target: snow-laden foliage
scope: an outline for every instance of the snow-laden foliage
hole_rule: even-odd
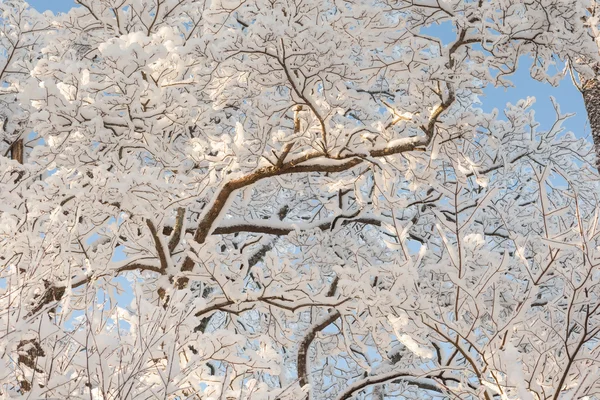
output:
[[[83,0],[67,14],[40,14],[20,0],[3,0],[0,22],[0,104],[0,398],[129,399],[378,399],[389,398],[574,399],[599,393],[600,275],[598,187],[591,144],[560,127],[566,118],[555,99],[556,117],[541,127],[534,117],[533,96],[488,114],[479,108],[483,87],[509,85],[512,72],[532,59],[531,77],[555,85],[566,73],[591,79],[597,59],[595,8],[586,1],[442,0]]]

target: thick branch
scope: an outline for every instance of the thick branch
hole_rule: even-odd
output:
[[[297,368],[300,386],[303,387],[309,383],[308,378],[309,373],[308,362],[308,351],[317,334],[328,326],[342,315],[336,310],[330,310],[328,314],[322,319],[312,326],[299,345],[298,349],[297,364]],[[328,290],[327,297],[333,297],[337,289],[339,281],[339,278],[336,276]]]
[[[340,217],[344,219],[344,215],[333,218],[328,218],[316,224],[296,224],[292,223],[282,224],[273,223],[273,221],[268,221],[261,220],[236,223],[225,223],[214,230],[213,234],[229,234],[242,232],[253,233],[259,233],[282,236],[287,235],[296,230],[308,230],[316,228],[323,230],[327,230],[331,229],[332,224],[335,219]],[[365,218],[345,219],[341,222],[341,227],[352,223],[368,224],[370,225],[381,226],[382,221],[376,218],[364,217]]]
[[[340,313],[336,310],[331,310],[326,316],[311,327],[299,345],[297,364],[298,373],[300,386],[303,387],[308,383],[308,351],[318,332],[320,332],[340,317]]]
[[[166,270],[168,266],[168,262],[167,257],[170,257],[170,255],[166,253],[164,248],[160,240],[156,227],[150,219],[146,219],[146,222],[149,229],[153,238],[156,250],[157,250],[162,270]]]
[[[15,160],[22,164],[24,163],[24,143],[23,139],[18,139],[12,144],[11,149],[11,159]]]
[[[185,215],[185,208],[181,207],[177,209],[176,223],[173,229],[174,231],[172,236],[168,244],[169,252],[172,253],[179,243],[181,239],[181,236],[183,228]]]
[[[225,309],[225,307],[234,306],[240,307],[244,304],[262,302],[281,309],[293,312],[303,308],[318,307],[328,307],[330,308],[337,307],[349,301],[351,298],[346,298],[332,303],[308,301],[304,303],[296,303],[297,300],[287,299],[282,296],[262,296],[257,298],[245,300],[240,302],[236,302],[232,300],[224,300],[195,313],[196,317],[204,316],[214,311],[234,312],[237,313],[238,311],[231,309]],[[282,303],[288,303],[294,305],[287,305]]]
[[[213,201],[207,208],[207,210],[200,219],[198,226],[194,235],[194,240],[200,244],[204,243],[214,224],[223,210],[230,196],[234,191],[253,184],[263,179],[286,174],[317,172],[334,173],[345,171],[355,167],[364,162],[365,158],[353,155],[345,156],[341,159],[327,158],[318,152],[311,152],[299,156],[279,166],[265,166],[243,177],[231,180],[224,184],[218,192]],[[426,147],[432,138],[428,137],[413,137],[394,141],[384,147],[371,150],[366,156],[379,157],[393,155]],[[193,270],[194,262],[191,258],[187,257],[184,262],[181,270],[185,272]],[[179,288],[187,286],[187,280],[183,278],[178,283]],[[311,160],[318,161],[307,165],[303,163]]]

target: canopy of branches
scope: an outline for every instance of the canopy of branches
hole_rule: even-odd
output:
[[[543,131],[533,116],[533,96],[488,114],[480,109],[484,87],[511,85],[511,75],[525,63],[534,79],[554,85],[569,74],[575,83],[596,82],[599,15],[593,0],[77,0],[78,6],[65,14],[39,13],[20,0],[1,0],[0,25],[0,398],[324,400],[363,399],[590,399],[600,395],[600,273],[598,180],[592,143],[562,128],[561,99],[554,100],[554,121]]]

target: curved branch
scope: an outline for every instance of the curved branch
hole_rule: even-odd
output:
[[[311,327],[310,329],[299,344],[297,366],[300,387],[304,387],[308,382],[308,351],[318,332],[320,332],[340,317],[341,315],[337,310],[333,310]]]
[[[442,386],[432,379],[430,375],[420,376],[409,370],[399,370],[375,376],[371,376],[355,382],[349,385],[346,390],[339,394],[336,400],[346,400],[351,398],[355,392],[372,385],[400,379],[410,385],[419,387],[420,389],[433,391],[441,393],[445,393],[443,386]]]

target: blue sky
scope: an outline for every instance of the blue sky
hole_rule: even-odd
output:
[[[65,12],[70,11],[71,7],[75,6],[75,0],[26,0],[29,4],[38,10],[43,11],[50,10],[54,12]]]

